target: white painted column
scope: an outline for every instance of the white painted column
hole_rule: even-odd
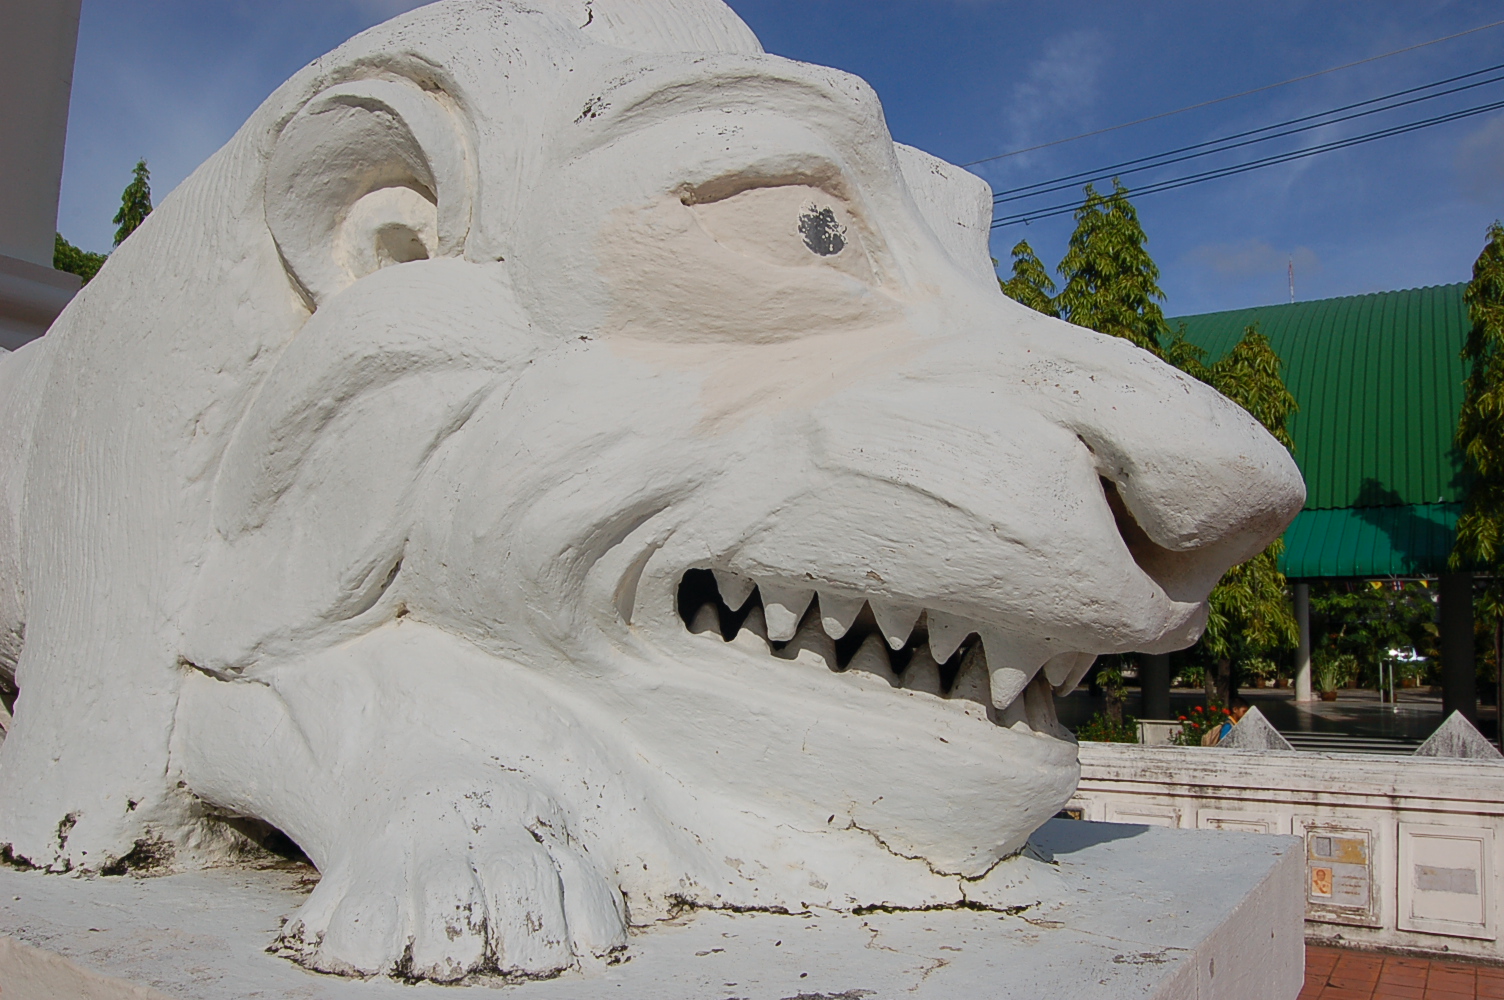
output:
[[[0,0],[0,348],[14,349],[42,334],[80,286],[78,277],[52,269],[55,230],[81,0]]]
[[[1311,641],[1309,608],[1310,600],[1310,588],[1308,583],[1295,583],[1293,586],[1295,613],[1299,636],[1296,654],[1296,669],[1294,681],[1295,698],[1296,702],[1308,702],[1313,701],[1311,669]]]

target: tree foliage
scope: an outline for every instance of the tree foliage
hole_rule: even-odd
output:
[[[150,176],[145,159],[140,159],[134,168],[132,180],[123,191],[120,208],[112,221],[118,226],[114,239],[114,246],[118,247],[125,239],[141,225],[152,210],[151,192],[149,182]]]
[[[1464,296],[1472,325],[1461,355],[1470,364],[1456,436],[1470,479],[1463,512],[1457,524],[1457,540],[1450,558],[1453,568],[1475,567],[1500,572],[1504,567],[1504,227],[1497,221],[1490,226],[1485,247],[1477,259]]]
[[[1012,277],[1006,281],[1000,280],[1000,285],[1004,294],[1018,302],[1042,314],[1053,317],[1059,316],[1052,298],[1056,288],[1045,267],[1026,240],[1020,240],[1012,249]]]
[[[1434,591],[1425,582],[1333,581],[1313,585],[1311,599],[1313,655],[1318,662],[1351,664],[1355,679],[1367,685],[1379,685],[1379,666],[1391,649],[1410,647],[1434,664],[1437,654],[1437,629]]]
[[[1058,269],[1064,285],[1053,303],[1058,315],[1079,326],[1123,338],[1157,355],[1162,353],[1161,340],[1168,331],[1160,304],[1165,297],[1158,285],[1159,271],[1145,248],[1147,239],[1124,187],[1115,179],[1113,194],[1103,197],[1089,183],[1085,188],[1086,199],[1075,215],[1076,226]]]
[[[60,233],[55,233],[55,240],[53,264],[54,269],[78,275],[85,285],[89,282],[107,259],[107,255],[83,250],[68,242]]]
[[[1200,648],[1215,663],[1215,674],[1209,674],[1207,692],[1223,704],[1229,703],[1237,685],[1236,670],[1249,662],[1264,659],[1295,646],[1299,637],[1284,575],[1278,570],[1278,557],[1283,551],[1283,539],[1276,539],[1270,546],[1246,562],[1229,570],[1211,592],[1207,625]],[[1205,353],[1185,340],[1183,331],[1178,331],[1165,350],[1166,358],[1240,405],[1264,426],[1285,448],[1294,450],[1287,424],[1299,407],[1283,381],[1280,358],[1257,328],[1251,325],[1228,354],[1211,365],[1205,364]]]

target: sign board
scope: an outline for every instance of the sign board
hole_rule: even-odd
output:
[[[1201,829],[1215,829],[1240,832],[1266,834],[1284,834],[1289,832],[1289,818],[1268,814],[1236,811],[1215,811],[1203,809],[1198,811],[1197,826]]]
[[[1378,926],[1378,902],[1375,891],[1374,868],[1375,838],[1372,830],[1319,822],[1305,824],[1307,919],[1315,921],[1371,926]]]
[[[1451,826],[1441,827],[1403,822],[1399,824],[1399,928],[1423,933],[1491,940],[1496,937],[1491,916],[1491,886],[1492,830]]]

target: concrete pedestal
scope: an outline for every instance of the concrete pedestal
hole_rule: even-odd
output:
[[[1295,1000],[1303,981],[1303,854],[1294,838],[1056,820],[1034,835],[1035,852],[1049,864],[1027,858],[1004,862],[1033,870],[1024,881],[1029,899],[1014,912],[951,910],[854,915],[699,912],[633,935],[627,961],[509,988],[513,1000],[692,1000],[893,997],[1131,1000]],[[0,869],[0,987],[6,1000],[62,996],[213,1000],[248,997],[309,1000],[491,996],[496,980],[457,987],[413,986],[387,980],[360,982],[313,974],[264,952],[284,918],[300,904],[317,876],[309,868],[223,869],[150,879],[76,878]]]

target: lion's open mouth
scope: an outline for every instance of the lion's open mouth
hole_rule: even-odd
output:
[[[831,672],[880,679],[894,688],[944,698],[1004,726],[1059,738],[1074,739],[1057,720],[1054,704],[1054,685],[1079,679],[1094,656],[1074,652],[1057,655],[1031,673],[989,670],[983,638],[968,623],[935,612],[902,610],[826,592],[747,579],[721,570],[691,569],[681,579],[677,603],[679,615],[690,632],[785,659],[822,665]]]

